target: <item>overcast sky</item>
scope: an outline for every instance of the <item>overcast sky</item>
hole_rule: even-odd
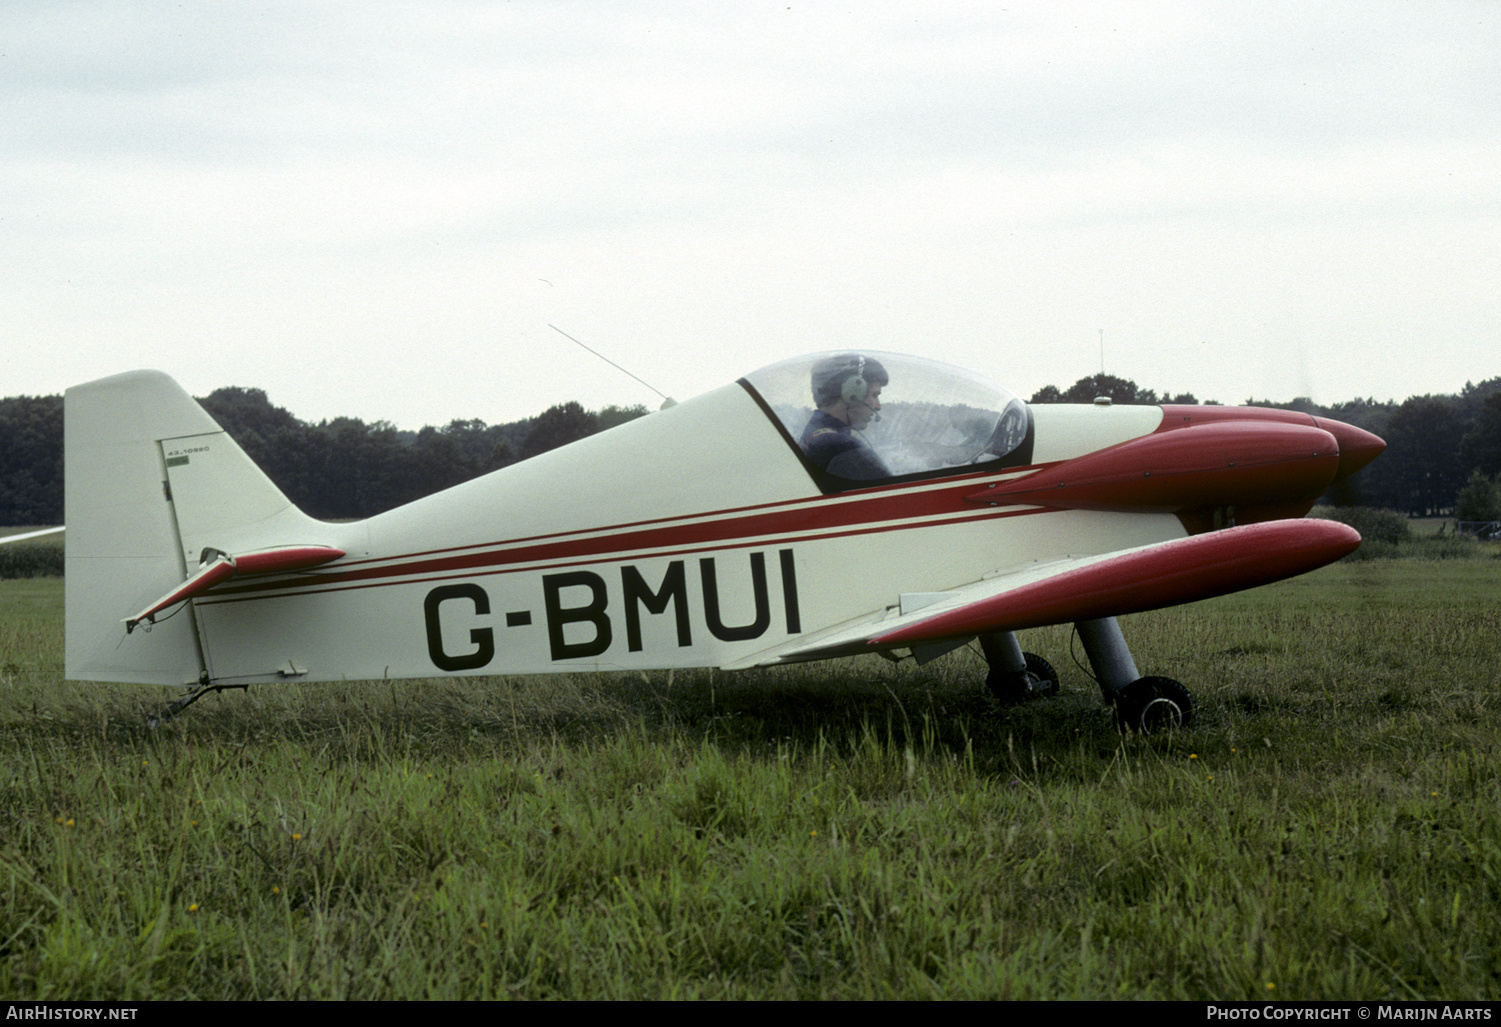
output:
[[[161,368],[197,395],[231,384],[265,388],[273,402],[312,422],[344,413],[412,428],[470,417],[506,422],[564,401],[655,405],[658,397],[549,329],[553,323],[680,400],[802,351],[865,347],[916,353],[980,369],[1022,396],[1099,371],[1102,330],[1105,370],[1151,388],[1218,399],[1404,399],[1501,374],[1501,5],[1485,2],[815,2],[584,0],[346,2],[51,0],[0,6],[0,395],[58,393],[71,384],[137,367]]]

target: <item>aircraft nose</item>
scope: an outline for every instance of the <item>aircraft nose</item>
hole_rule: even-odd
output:
[[[1339,446],[1339,460],[1335,480],[1343,480],[1375,459],[1386,447],[1384,440],[1372,433],[1351,425],[1333,419],[1314,417],[1316,426],[1334,436]]]

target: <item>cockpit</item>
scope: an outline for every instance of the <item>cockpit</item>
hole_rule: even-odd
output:
[[[1004,388],[974,372],[928,359],[876,351],[839,351],[813,354],[779,362],[744,377],[741,382],[777,425],[787,442],[825,493],[865,487],[884,482],[910,480],[1027,464],[1032,450],[1032,418],[1028,406]]]

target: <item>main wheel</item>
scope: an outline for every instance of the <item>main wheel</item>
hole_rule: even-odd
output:
[[[1060,678],[1058,673],[1048,660],[1034,653],[1024,653],[1027,671],[1032,680],[1033,695],[1048,696],[1056,694],[1060,689]]]
[[[1054,695],[1059,691],[1059,675],[1050,663],[1042,657],[1032,653],[1024,653],[1026,670],[1015,672],[992,671],[987,678],[987,684],[994,697],[1000,702],[1010,704],[1024,701],[1028,699]]]
[[[1116,725],[1122,733],[1134,732],[1147,735],[1189,727],[1192,721],[1194,705],[1191,693],[1180,683],[1167,677],[1143,677],[1126,686],[1117,696],[1114,703]]]

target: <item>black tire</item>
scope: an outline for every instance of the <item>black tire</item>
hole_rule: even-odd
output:
[[[1059,691],[1059,675],[1050,663],[1042,657],[1031,653],[1023,653],[1026,663],[1025,672],[1006,672],[992,671],[987,678],[987,686],[996,700],[1004,704],[1013,704],[1036,698],[1054,695]]]
[[[1157,734],[1190,727],[1193,719],[1194,705],[1191,693],[1180,683],[1167,677],[1143,677],[1126,686],[1114,700],[1116,726],[1122,733]]]
[[[1028,673],[1036,678],[1043,686],[1039,689],[1034,687],[1034,695],[1049,696],[1057,694],[1060,689],[1060,678],[1058,673],[1048,660],[1034,653],[1024,653]]]

